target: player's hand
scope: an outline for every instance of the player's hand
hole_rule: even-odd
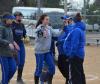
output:
[[[19,51],[20,49],[20,48],[16,42],[14,42],[14,45],[15,49]]]
[[[11,50],[14,50],[14,46],[11,42],[9,45],[9,46]]]

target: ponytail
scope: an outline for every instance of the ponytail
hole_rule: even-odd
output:
[[[42,15],[41,15],[36,25],[36,29],[41,23],[42,25],[42,22],[45,18],[46,17],[49,15],[44,14]]]
[[[80,13],[77,13],[76,16],[77,21],[81,21],[82,19],[82,17]]]

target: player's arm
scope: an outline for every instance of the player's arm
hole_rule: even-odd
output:
[[[23,37],[26,38],[26,32],[27,34],[25,27],[23,23]]]
[[[2,28],[0,28],[0,46],[6,47],[4,46],[9,46],[10,42],[7,40],[3,38],[4,34],[5,34],[5,30]]]

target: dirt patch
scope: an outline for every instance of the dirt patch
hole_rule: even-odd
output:
[[[93,46],[90,46],[86,47],[86,56],[84,66],[85,71],[87,80],[87,84],[100,84],[100,47]],[[33,81],[34,77],[35,63],[34,48],[31,46],[26,46],[26,51],[27,51],[26,55],[27,53],[25,67],[24,69],[23,78],[25,80],[26,84],[34,84],[34,79]],[[63,78],[58,69],[56,69],[56,73],[53,81],[53,84],[66,84],[63,82],[65,82],[64,78]],[[13,79],[12,78],[11,84],[16,84],[16,73]]]

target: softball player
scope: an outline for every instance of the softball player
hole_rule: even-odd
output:
[[[53,57],[50,49],[51,47],[52,36],[56,36],[59,35],[60,31],[59,33],[53,31],[52,27],[50,26],[49,25],[49,17],[48,16],[44,14],[44,15],[41,16],[37,24],[37,29],[35,43],[35,49],[36,63],[35,79],[35,84],[39,84],[39,79],[42,71],[44,60],[48,67],[48,75],[47,80],[48,78],[48,84],[52,84],[53,75],[55,74],[55,69],[54,58]]]
[[[66,78],[66,84],[68,84],[69,76],[69,61],[68,60],[69,56],[65,56],[67,55],[64,53],[63,47],[64,41],[69,32],[73,29],[73,25],[71,17],[67,16],[63,16],[62,18],[64,22],[64,29],[63,27],[64,30],[62,34],[58,37],[57,46],[59,54],[58,59],[58,67],[63,76]]]
[[[18,45],[14,42],[13,38],[13,34],[12,31],[11,26],[13,19],[14,19],[16,18],[8,13],[7,13],[3,15],[2,20],[2,24],[4,25],[0,26],[0,60],[2,71],[2,79],[1,84],[8,84],[16,71],[16,64],[14,56],[15,50],[19,50],[19,49]]]
[[[22,75],[25,62],[25,49],[24,44],[22,39],[26,37],[26,31],[23,23],[21,23],[22,17],[23,16],[20,12],[17,12],[13,15],[16,17],[16,21],[13,23],[13,27],[12,31],[13,29],[14,40],[18,45],[20,48],[20,50],[18,56],[18,68],[17,81],[19,83],[24,84],[24,81],[22,79]]]
[[[84,51],[85,43],[85,28],[86,28],[84,23],[82,22],[82,18],[80,14],[79,13],[75,16],[74,20],[75,24],[74,28],[69,34],[66,38],[64,45],[64,50],[68,52],[69,53],[65,53],[68,54],[70,56],[69,59],[69,69],[70,75],[69,73],[70,79],[69,83],[70,82],[69,84],[86,84],[84,71],[83,66],[84,59],[85,55],[85,49]],[[67,47],[70,46],[70,48]]]

